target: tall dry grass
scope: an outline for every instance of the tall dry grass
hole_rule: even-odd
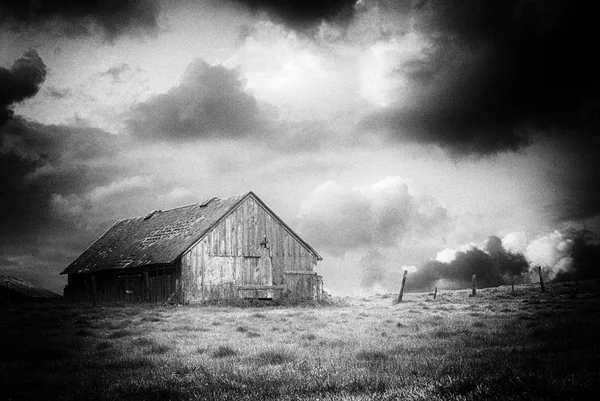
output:
[[[600,282],[550,284],[544,295],[534,286],[519,286],[513,296],[508,287],[480,290],[476,298],[469,298],[469,291],[440,291],[435,301],[430,294],[405,294],[402,304],[392,305],[394,296],[385,294],[359,299],[346,299],[343,304],[323,307],[275,307],[243,308],[227,306],[190,307],[124,306],[97,306],[61,303],[34,305],[4,305],[0,310],[0,391],[4,399],[115,399],[121,399],[343,400],[400,399],[444,400],[587,399],[594,398],[600,388],[600,348],[597,334],[600,330]]]

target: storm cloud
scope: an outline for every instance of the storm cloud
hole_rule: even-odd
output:
[[[317,27],[322,21],[346,23],[351,19],[354,14],[354,7],[357,0],[307,0],[303,1],[287,0],[283,1],[273,0],[236,0],[237,2],[245,5],[255,12],[266,12],[274,21],[283,23],[292,28],[300,30],[308,30]]]
[[[476,274],[477,288],[493,287],[511,283],[514,277],[517,282],[538,281],[537,267],[541,266],[545,279],[558,281],[596,279],[600,277],[600,245],[593,240],[593,232],[570,228],[563,230],[557,230],[529,239],[525,232],[517,232],[509,233],[501,239],[491,235],[482,247],[472,244],[461,247],[457,250],[447,249],[438,253],[437,259],[425,263],[408,276],[407,287],[408,291],[429,291],[436,287],[448,289],[470,288],[472,275]]]
[[[114,160],[118,153],[118,138],[101,130],[87,127],[51,126],[27,121],[19,117],[15,118],[0,129],[2,144],[0,151],[0,158],[2,166],[2,174],[0,178],[0,217],[3,222],[0,234],[5,241],[8,237],[17,238],[19,233],[27,233],[44,226],[53,215],[50,203],[52,194],[75,194],[85,192],[103,183],[109,182],[116,172]]]
[[[44,31],[68,37],[87,36],[98,33],[110,41],[126,33],[155,33],[158,28],[158,17],[160,9],[156,0],[121,0],[117,1],[73,0],[44,1],[34,0],[5,0],[0,5],[0,21],[15,31],[23,31],[29,29]]]
[[[354,19],[373,27],[381,20],[386,23],[376,36],[370,39],[373,44],[371,62],[379,72],[376,82],[379,88],[370,100],[379,107],[362,118],[358,128],[366,133],[378,135],[390,144],[415,143],[442,148],[455,159],[474,159],[523,150],[536,143],[551,142],[561,165],[560,169],[548,168],[547,187],[552,189],[554,200],[548,207],[557,223],[594,217],[600,213],[600,200],[597,189],[600,184],[600,160],[593,154],[600,144],[597,134],[600,123],[600,79],[597,73],[600,65],[592,50],[596,45],[595,13],[587,5],[575,4],[566,0],[485,2],[471,1],[400,2],[405,8],[392,1],[363,2],[364,6]]]
[[[420,40],[420,49],[412,58],[399,58],[391,68],[391,80],[396,75],[401,82],[388,107],[365,118],[362,123],[364,128],[385,132],[395,140],[435,144],[458,156],[471,155],[486,155],[518,149],[530,143],[534,134],[545,134],[589,137],[599,122],[598,62],[592,51],[596,41],[594,13],[584,6],[565,1],[536,2],[532,1],[483,2],[473,1],[427,1],[417,3],[411,8],[412,27],[404,26],[404,31],[390,32],[390,43],[402,41],[405,35],[416,35]],[[397,103],[407,92],[412,95],[407,103]]]
[[[36,95],[45,79],[47,74],[46,67],[43,61],[35,50],[29,50],[20,58],[16,60],[10,68],[0,67],[0,127],[6,123],[11,118],[13,114],[12,106],[17,103]]]
[[[451,260],[443,261],[437,260],[428,262],[419,267],[416,272],[410,274],[410,278],[407,282],[407,291],[429,291],[436,287],[447,289],[455,289],[466,288],[471,285],[472,275],[475,274],[478,288],[493,287],[509,283],[511,278],[527,272],[528,263],[523,254],[508,251],[503,247],[501,239],[495,236],[490,236],[483,249],[473,247],[455,252]]]
[[[68,263],[98,235],[98,231],[105,229],[116,220],[116,214],[106,212],[111,207],[124,210],[126,205],[119,204],[119,197],[93,197],[94,193],[102,195],[102,188],[110,189],[114,181],[122,180],[128,171],[121,164],[118,158],[124,139],[95,128],[39,124],[16,116],[0,129],[0,254],[0,258],[11,263],[2,262],[0,266],[5,273],[32,278],[46,277],[48,283],[58,290],[63,280],[55,273]]]
[[[255,129],[259,122],[259,110],[256,100],[243,90],[243,83],[236,72],[221,66],[211,66],[201,59],[188,66],[179,85],[162,94],[153,97],[147,101],[134,106],[128,123],[131,131],[139,138],[159,140],[187,140],[212,137],[231,137],[242,136]]]
[[[522,252],[528,261],[531,270],[536,276],[538,266],[542,267],[544,275],[551,280],[578,280],[600,278],[600,244],[594,240],[592,232],[580,229],[569,228],[561,230],[555,230],[547,234],[537,236],[530,240],[525,233],[521,232],[508,234],[502,240],[504,246],[516,252]]]
[[[555,141],[552,146],[548,148],[547,158],[552,161],[553,169],[549,169],[546,173],[549,189],[552,189],[553,201],[548,207],[555,216],[557,222],[585,220],[597,216],[600,212],[600,160],[597,154],[597,149],[600,149],[600,136],[596,135],[585,138],[573,132],[572,136],[565,136]]]

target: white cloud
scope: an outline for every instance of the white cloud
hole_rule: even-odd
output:
[[[323,35],[313,39],[299,35],[283,26],[271,22],[261,21],[254,26],[253,30],[236,53],[222,64],[229,68],[237,68],[242,72],[246,80],[246,89],[258,99],[276,106],[280,118],[293,121],[326,119],[333,123],[355,122],[356,114],[364,105],[359,96],[359,89],[356,74],[358,57],[356,51],[341,43],[328,43],[331,35]]]
[[[427,57],[427,51],[431,46],[424,37],[414,32],[398,37],[393,37],[385,41],[379,41],[371,46],[361,55],[360,64],[361,96],[375,106],[384,107],[390,106],[401,107],[409,105],[413,98],[411,88],[411,80],[407,75],[410,71],[410,63],[421,62]]]
[[[525,251],[525,255],[532,268],[539,266],[546,269],[551,280],[560,272],[570,271],[573,261],[570,255],[573,247],[574,241],[556,229],[551,233],[537,238],[528,244]]]
[[[319,185],[301,206],[299,216],[303,232],[321,246],[333,253],[339,254],[351,249],[381,249],[400,246],[405,236],[409,233],[417,235],[444,223],[447,217],[446,210],[438,202],[433,213],[425,213],[432,210],[433,199],[414,196],[409,190],[407,182],[399,177],[388,177],[370,186],[361,186],[348,189],[332,181]],[[421,208],[420,199],[426,199],[428,203],[425,208]]]
[[[448,248],[445,248],[445,249],[437,253],[436,258],[437,261],[444,263],[449,263],[453,261],[456,257],[456,250]]]
[[[447,248],[437,253],[435,261],[446,263],[449,263],[455,260],[458,252],[466,252],[470,250],[480,248],[474,243],[471,243],[462,245],[456,249]]]
[[[506,235],[502,238],[502,246],[507,250],[514,253],[524,253],[526,249],[528,242],[527,234],[523,230],[518,232],[513,232]]]

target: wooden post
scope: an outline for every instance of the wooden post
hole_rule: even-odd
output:
[[[477,275],[473,274],[472,279],[472,292],[471,297],[475,297],[476,295],[476,276]]]
[[[435,287],[433,298],[434,299],[436,299],[437,293],[437,287]]]
[[[513,276],[515,275],[511,276],[511,283],[512,287],[511,292],[512,290],[512,295],[515,295],[515,291],[514,287],[515,281],[515,276]]]
[[[540,282],[541,292],[544,293],[545,291],[544,283],[542,273],[542,267],[540,266],[538,266],[538,271]]]
[[[407,277],[408,270],[404,270],[402,282],[401,287],[396,303],[398,303],[402,301],[404,289]]]

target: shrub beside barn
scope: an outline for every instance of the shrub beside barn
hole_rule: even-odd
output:
[[[222,199],[212,198],[203,202],[169,210],[152,212],[145,216],[118,221],[60,274],[68,274],[68,284],[65,288],[65,297],[115,301],[196,303],[209,300],[242,298],[259,299],[277,299],[283,297],[295,299],[319,299],[322,295],[322,277],[317,274],[316,265],[322,258],[310,245],[303,240],[253,193],[247,193]]]

